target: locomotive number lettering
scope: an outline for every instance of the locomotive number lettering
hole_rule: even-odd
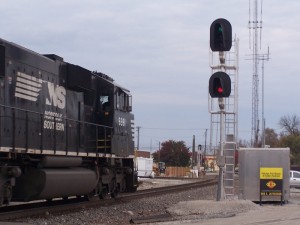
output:
[[[121,117],[119,117],[118,124],[120,126],[121,126],[125,127],[126,125],[126,119]]]

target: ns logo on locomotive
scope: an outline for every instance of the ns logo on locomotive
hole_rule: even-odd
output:
[[[82,67],[65,62],[61,57],[52,54],[46,55],[39,54],[13,43],[0,39],[0,173],[0,205],[8,204],[12,201],[28,201],[41,199],[66,198],[73,196],[98,196],[102,199],[106,194],[114,197],[120,192],[136,191],[137,187],[137,175],[134,170],[134,153],[133,130],[132,98],[129,90],[116,84],[112,78],[100,72],[93,72]]]
[[[66,89],[62,86],[57,85],[55,87],[54,83],[40,79],[34,77],[27,74],[21,72],[17,72],[16,86],[15,91],[15,97],[23,99],[34,102],[37,102],[40,94],[41,89],[48,90],[48,96],[46,96],[45,101],[46,105],[57,107],[60,109],[64,109],[66,105]],[[44,129],[52,129],[64,131],[64,125],[61,119],[63,115],[62,113],[56,113],[57,109],[55,112],[47,111],[44,112],[45,117],[44,122]],[[54,116],[58,120],[54,126]]]

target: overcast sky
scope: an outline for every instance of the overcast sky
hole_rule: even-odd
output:
[[[249,48],[249,0],[243,0],[114,0],[53,0],[49,1],[31,0],[0,0],[0,37],[28,48],[42,54],[53,53],[63,57],[65,61],[93,70],[100,71],[114,78],[116,82],[132,91],[135,119],[135,126],[140,126],[140,149],[158,150],[158,143],[171,139],[178,141],[184,140],[189,148],[192,142],[192,136],[196,135],[196,145],[205,143],[205,130],[209,128],[210,115],[208,111],[208,82],[211,72],[209,65],[209,25],[217,18],[225,18],[232,23],[233,33],[240,39],[239,66],[239,138],[247,140],[251,140],[252,78],[252,61],[246,60],[252,52]],[[266,126],[274,129],[279,132],[278,122],[281,116],[295,114],[300,116],[299,92],[300,80],[299,54],[300,50],[300,0],[264,0],[263,5],[263,23],[261,48],[260,53],[266,53],[269,45],[271,59],[265,63],[265,110]],[[258,108],[261,115],[261,101]]]

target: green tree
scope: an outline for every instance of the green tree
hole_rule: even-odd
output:
[[[288,135],[286,136],[282,136],[280,139],[280,146],[283,147],[289,147],[290,149],[291,164],[294,165],[300,165],[300,135],[297,136],[293,135]]]
[[[170,141],[163,142],[161,145],[161,149],[156,151],[152,154],[154,159],[156,162],[161,161],[166,163],[166,166],[172,166],[185,167],[190,165],[190,161],[191,153],[183,141],[179,141],[169,140]]]
[[[266,128],[265,131],[265,143],[266,145],[270,145],[270,147],[279,147],[279,142],[278,135],[275,131],[275,130],[270,128]]]

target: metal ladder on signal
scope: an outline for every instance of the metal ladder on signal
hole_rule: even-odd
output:
[[[234,177],[235,167],[235,157],[236,143],[234,139],[233,135],[228,135],[227,138],[226,142],[224,144],[224,149],[225,164],[223,178],[224,182],[225,198],[226,199],[234,199],[235,191],[235,181]]]

